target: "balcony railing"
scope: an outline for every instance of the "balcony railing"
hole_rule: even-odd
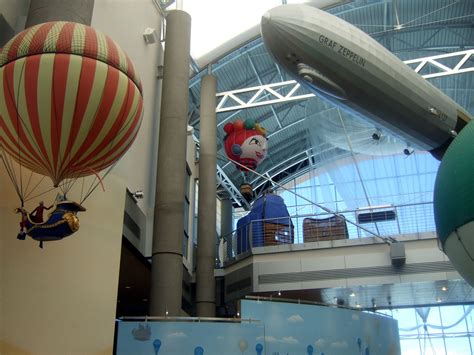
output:
[[[247,224],[239,227],[230,234],[222,236],[218,249],[218,265],[222,266],[229,262],[236,260],[252,253],[252,248],[289,244],[298,244],[331,240],[373,237],[368,230],[381,237],[390,237],[395,238],[400,235],[430,232],[435,231],[435,226],[432,202],[389,206],[370,207],[340,212],[336,215],[327,213],[308,215],[299,215],[288,217],[272,219],[254,220]]]

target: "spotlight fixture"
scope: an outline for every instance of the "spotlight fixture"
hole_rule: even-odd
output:
[[[143,31],[143,36],[146,43],[147,44],[152,44],[156,42],[157,40],[156,30],[153,28],[145,28],[144,33]]]
[[[281,291],[278,291],[278,296],[281,296]]]
[[[355,293],[354,292],[350,293],[349,297],[350,296],[351,297],[355,297]]]
[[[379,141],[381,139],[382,135],[381,131],[377,130],[372,134],[372,139],[376,141]]]
[[[445,292],[448,290],[446,286],[444,286],[440,289]]]
[[[409,156],[413,154],[414,153],[414,149],[411,147],[406,147],[403,151],[403,153],[407,156]]]
[[[142,190],[138,190],[136,191],[132,194],[134,198],[139,199],[143,199],[144,197],[144,192]]]

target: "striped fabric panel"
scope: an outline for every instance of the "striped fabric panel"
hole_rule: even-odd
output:
[[[18,77],[18,72],[21,73],[25,65],[24,59],[13,64],[9,64],[0,71],[0,125],[2,129],[0,133],[2,147],[16,160],[31,169],[45,175],[49,175],[46,162],[38,152],[37,148],[30,142],[31,134],[31,126],[29,123],[27,109],[25,105],[18,107],[17,103],[23,101],[25,96],[24,84],[16,85],[16,90],[14,85],[15,67],[22,70],[16,70]]]
[[[0,67],[18,58],[36,54],[49,53],[56,53],[75,54],[84,56],[99,60],[116,68],[129,77],[137,86],[140,92],[142,91],[141,82],[137,74],[131,61],[125,53],[114,41],[104,34],[90,27],[81,24],[57,21],[59,22],[50,22],[30,27],[16,36],[5,45],[0,52]]]
[[[143,106],[141,93],[133,81],[116,68],[90,58],[65,54],[44,54],[31,56],[11,62],[0,68],[0,144],[17,161],[34,171],[51,177],[56,186],[63,179],[88,175],[101,170],[112,164],[123,155],[136,137],[140,124]]]

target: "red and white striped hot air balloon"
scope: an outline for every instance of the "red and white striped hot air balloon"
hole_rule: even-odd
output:
[[[141,83],[129,58],[112,39],[88,26],[67,22],[49,22],[28,28],[9,41],[0,51],[0,145],[3,151],[21,165],[37,173],[50,177],[55,187],[65,180],[93,174],[112,165],[125,153],[135,139],[140,125],[143,105]]]
[[[140,126],[143,106],[141,83],[129,58],[115,42],[105,35],[85,25],[67,22],[50,22],[28,28],[9,41],[0,51],[0,156],[20,198],[21,206],[16,212],[23,214],[17,239],[24,240],[27,234],[39,242],[62,239],[75,232],[79,227],[77,212],[86,210],[80,205],[96,187],[91,188],[79,203],[66,200],[66,194],[77,178],[94,175],[101,181],[98,172],[114,164],[128,149],[136,137]],[[50,177],[53,185],[61,190],[60,199],[46,221],[33,220],[23,207],[31,193],[28,189],[31,177],[35,173]],[[22,181],[26,167],[31,171],[27,184]],[[41,211],[46,207],[40,202]],[[14,172],[19,165],[19,173]]]

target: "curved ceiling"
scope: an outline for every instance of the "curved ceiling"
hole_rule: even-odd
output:
[[[226,122],[239,118],[255,120],[263,125],[269,133],[269,156],[257,169],[259,173],[282,183],[288,179],[305,172],[310,168],[321,165],[333,159],[361,153],[390,154],[401,151],[410,142],[402,142],[380,131],[383,140],[376,142],[370,137],[378,129],[359,117],[341,111],[332,104],[317,97],[218,113],[218,165],[233,184],[238,187],[244,180],[242,173],[226,159],[222,141],[224,137],[223,127]],[[326,10],[331,13],[353,24],[370,35],[402,60],[406,60],[474,48],[474,2],[469,0],[453,0],[448,3],[444,0],[385,0],[365,1],[358,0]],[[217,92],[222,92],[293,80],[272,60],[259,37],[250,42],[246,42],[225,56],[212,61],[212,72],[217,78]],[[474,72],[440,77],[429,80],[470,112],[474,114]],[[190,79],[189,124],[195,128],[196,136],[199,138],[200,78],[208,72],[207,68],[203,68]],[[270,184],[264,178],[254,174],[250,179],[257,192]],[[302,94],[310,92],[300,88]],[[221,189],[222,197],[227,192]]]

